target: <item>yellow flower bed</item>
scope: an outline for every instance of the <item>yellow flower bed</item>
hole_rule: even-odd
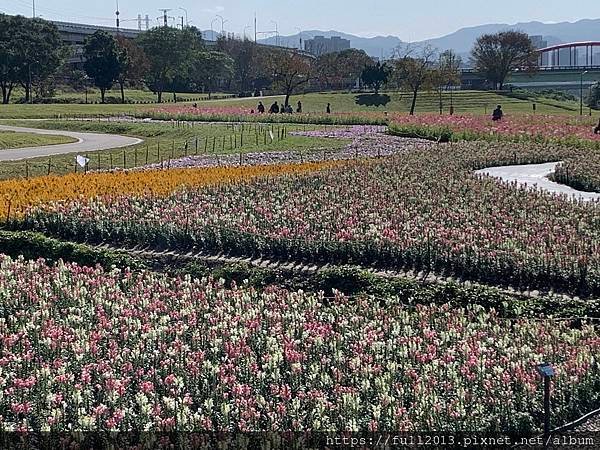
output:
[[[192,169],[184,169],[76,174],[61,176],[47,176],[30,179],[0,181],[0,221],[21,216],[29,207],[54,201],[96,197],[107,195],[141,195],[146,194],[160,196],[167,195],[184,186],[192,187],[234,182],[262,176],[278,176],[283,174],[308,172],[339,165],[339,162],[328,161],[316,163],[290,164],[236,167],[219,167]]]

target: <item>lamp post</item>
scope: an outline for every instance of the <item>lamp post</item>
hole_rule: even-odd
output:
[[[186,26],[189,26],[188,13],[187,9],[183,8],[184,7],[179,7],[180,10],[184,11],[185,15]]]
[[[279,38],[278,23],[275,21],[271,20],[271,24],[272,22],[275,26],[276,40],[276,45],[279,46]]]
[[[221,23],[221,33],[223,36],[225,35],[224,30],[224,23],[225,23],[228,21],[225,19],[220,15],[216,15],[217,18],[220,19]]]
[[[214,23],[214,22],[219,20],[218,18],[214,18],[211,22],[211,39],[212,39],[216,41],[218,39],[215,39]]]
[[[302,45],[303,41],[302,36],[302,32],[301,28],[297,27],[294,28],[297,29],[299,33],[299,49],[302,50]]]
[[[583,116],[583,77],[589,72],[587,71],[580,73],[580,116]]]

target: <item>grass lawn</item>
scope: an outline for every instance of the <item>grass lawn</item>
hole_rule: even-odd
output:
[[[455,114],[490,114],[497,104],[502,104],[506,113],[531,113],[534,101],[537,105],[537,112],[541,114],[579,114],[579,106],[577,102],[540,98],[536,99],[518,98],[509,94],[484,91],[459,91],[452,94]],[[324,113],[327,103],[331,103],[333,112],[359,113],[364,112],[396,112],[407,113],[410,108],[411,95],[404,93],[395,92],[383,93],[376,97],[371,94],[353,94],[341,93],[315,93],[293,96],[291,100],[294,107],[300,99],[304,112]],[[80,117],[104,117],[135,113],[164,106],[165,105],[131,104],[42,104],[38,105],[18,104],[0,105],[0,119],[26,119]],[[240,106],[249,109],[255,109],[258,102],[257,98],[237,99],[207,100],[199,102],[203,107],[236,107]],[[432,92],[423,92],[418,96],[416,113],[439,112],[439,95]],[[443,110],[447,115],[450,105],[450,93],[442,93]],[[283,96],[263,99],[263,103],[268,107],[274,100],[283,101]],[[151,93],[139,91],[137,95],[146,95]],[[167,93],[164,100],[171,99]]]
[[[16,126],[31,126],[48,129],[119,134],[142,138],[144,143],[122,149],[105,150],[86,154],[90,158],[89,169],[132,168],[163,161],[166,168],[169,160],[196,154],[214,154],[221,154],[292,150],[310,152],[325,148],[334,149],[343,147],[349,141],[336,139],[295,136],[290,135],[280,138],[280,133],[284,126],[232,125],[196,124],[192,126],[173,127],[169,124],[121,122],[65,121],[48,120],[33,123],[26,121],[11,121],[10,124]],[[30,177],[48,174],[48,167],[50,162],[50,172],[54,174],[64,174],[83,170],[75,165],[75,154],[30,159],[26,162],[22,161],[0,162],[0,179],[24,177],[28,171]],[[301,129],[312,130],[320,127],[291,125],[286,127],[287,132]],[[267,130],[272,130],[274,138],[272,143]]]
[[[65,136],[45,135],[30,133],[24,133],[8,131],[0,131],[0,150],[37,146],[72,143],[77,141],[76,139]]]
[[[125,97],[127,102],[144,102],[153,103],[157,101],[157,96],[149,90],[135,89],[125,89]],[[53,98],[58,102],[68,101],[74,103],[85,103],[86,99],[86,95],[85,91],[63,90],[58,89]],[[109,103],[120,103],[121,99],[121,92],[116,84],[113,89],[106,91],[106,101]],[[94,87],[87,90],[87,99],[88,103],[101,103],[101,98],[100,91]],[[177,98],[183,100],[195,100],[206,98],[209,94],[199,93],[177,93]],[[15,89],[11,97],[13,103],[24,100],[24,91],[21,89]],[[163,96],[164,101],[173,101],[172,93],[164,93]],[[219,93],[213,93],[212,96],[222,96],[227,94]]]
[[[490,114],[497,104],[501,104],[507,113],[532,113],[534,101],[537,106],[537,112],[543,114],[579,114],[579,103],[570,101],[559,101],[545,98],[531,99],[518,98],[508,93],[502,93],[483,91],[457,91],[452,94],[452,101],[454,106],[455,114]],[[376,96],[372,94],[326,93],[315,93],[293,96],[290,101],[295,107],[298,100],[302,102],[304,112],[325,113],[327,103],[331,103],[333,112],[394,112],[409,113],[412,99],[411,94],[396,92],[384,92]],[[434,92],[421,92],[418,97],[416,107],[416,113],[424,113],[439,112],[439,94]],[[238,106],[249,108],[256,108],[257,99],[227,99],[225,100],[213,100],[203,102],[203,106],[209,105]],[[451,93],[445,91],[442,95],[443,112],[448,115]],[[276,98],[270,98],[263,102],[267,108],[274,101],[284,102],[284,95]]]

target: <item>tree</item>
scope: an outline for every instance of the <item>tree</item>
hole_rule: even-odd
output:
[[[407,49],[404,57],[395,61],[395,75],[400,81],[402,86],[409,90],[412,94],[412,100],[411,104],[410,115],[414,115],[418,94],[421,89],[425,89],[430,87],[435,83],[436,69],[433,63],[435,51],[431,46],[424,46],[417,56],[410,56],[414,53],[411,49]]]
[[[197,52],[192,61],[192,67],[190,73],[190,81],[197,90],[208,92],[210,98],[212,91],[217,88],[218,84],[224,80],[228,79],[233,75],[235,63],[231,57],[224,53],[216,51],[201,52]]]
[[[120,87],[121,95],[121,102],[125,103],[124,87],[126,82],[135,83],[141,81],[149,66],[148,60],[146,55],[136,42],[119,34],[115,39],[116,40],[120,69],[121,69],[117,77],[117,81]]]
[[[162,94],[170,87],[174,87],[176,78],[180,78],[185,74],[190,60],[193,56],[193,52],[202,48],[202,42],[198,30],[192,27],[187,27],[182,30],[169,27],[159,27],[144,32],[138,38],[138,44],[149,59],[148,69],[145,78],[145,82],[157,95],[158,103],[162,102]]]
[[[340,52],[323,54],[316,59],[316,74],[320,81],[327,85],[328,87],[332,86],[353,85],[356,80],[360,78],[363,71],[366,67],[372,64],[372,59],[362,50],[351,49]]]
[[[256,43],[246,38],[242,40],[233,38],[227,38],[221,35],[217,42],[217,50],[230,56],[234,62],[234,73],[232,74],[240,93],[247,93],[250,81],[254,77],[259,75],[259,66],[258,61],[260,58],[261,54]]]
[[[271,75],[276,89],[282,90],[285,95],[285,101],[284,106],[288,106],[291,95],[301,86],[309,83],[313,76],[313,64],[311,59],[295,51],[277,49],[271,50],[266,60],[266,65]]]
[[[538,67],[538,53],[530,38],[527,34],[516,31],[506,31],[493,34],[488,34],[480,36],[477,40],[471,53],[471,57],[475,67],[479,72],[485,75],[488,80],[494,84],[494,88],[502,90],[506,79],[511,72],[518,69],[530,72],[535,72]]]
[[[439,55],[439,61],[437,66],[432,74],[432,83],[438,87],[440,115],[443,113],[442,91],[444,90],[461,83],[461,78],[460,67],[462,63],[461,58],[452,50],[447,50]],[[453,108],[451,105],[451,112]]]
[[[13,17],[2,14],[0,17],[0,87],[2,91],[2,98],[3,104],[9,103],[11,94],[14,87],[18,80],[18,62],[17,48],[14,42],[13,30]]]
[[[600,82],[596,82],[590,87],[590,91],[588,97],[587,104],[590,108],[595,109],[600,109]]]
[[[390,71],[388,66],[384,63],[377,62],[377,64],[368,66],[363,69],[361,76],[361,80],[365,85],[374,89],[376,96],[379,92],[383,84],[387,82],[389,77]]]
[[[338,62],[340,69],[344,71],[347,77],[355,81],[360,78],[364,69],[372,64],[372,59],[364,50],[351,49],[342,51],[338,55]]]
[[[0,86],[3,96],[3,103],[8,103],[13,89],[16,84],[21,84],[25,90],[25,101],[31,101],[32,88],[34,84],[45,82],[57,71],[65,55],[59,33],[55,25],[42,19],[29,19],[22,16],[14,16],[0,15]]]
[[[126,64],[126,55],[119,52],[114,38],[104,31],[98,30],[86,39],[84,46],[84,69],[86,73],[93,81],[94,85],[100,89],[101,95],[101,102],[105,104],[105,92],[111,88],[121,72],[124,70],[124,64]]]

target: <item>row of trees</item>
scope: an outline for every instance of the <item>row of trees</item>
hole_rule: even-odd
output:
[[[383,87],[401,89],[412,93],[411,113],[414,113],[418,93],[422,90],[441,90],[460,83],[461,60],[452,50],[439,54],[431,47],[398,49],[394,58],[383,63],[376,63],[362,50],[351,49],[314,58],[296,51],[257,45],[249,40],[220,38],[215,49],[207,49],[198,30],[193,27],[182,28],[161,27],[146,31],[134,40],[98,31],[87,39],[83,48],[84,72],[70,70],[67,77],[72,85],[83,85],[90,80],[99,89],[104,103],[106,91],[118,83],[121,93],[121,101],[125,102],[125,85],[145,85],[155,93],[160,103],[164,93],[180,91],[210,93],[219,88],[244,95],[268,88],[285,95],[286,107],[291,95],[308,87],[315,90],[350,88],[359,80],[378,94]],[[61,65],[73,50],[62,46],[58,30],[49,22],[39,19],[0,15],[0,86],[4,103],[8,103],[14,86],[23,86],[26,102],[31,98],[33,86],[38,87],[38,93],[43,94],[44,89],[61,70],[64,75],[67,65]],[[528,36],[517,32],[505,32],[494,35],[484,35],[478,39],[471,54],[474,66],[500,89],[511,70],[525,67],[534,71],[537,61],[537,54]]]
[[[19,16],[0,15],[0,88],[2,92],[2,103],[7,104],[15,87],[20,86],[24,89],[26,102],[30,100],[34,85],[43,90],[45,85],[57,71],[66,55],[58,31],[55,26],[46,21],[39,19],[29,19]]]

